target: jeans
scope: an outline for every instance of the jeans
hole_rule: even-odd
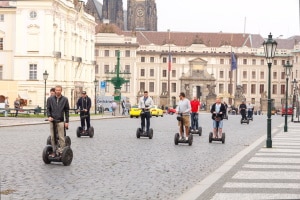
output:
[[[198,129],[198,113],[196,113],[192,112],[191,115],[191,128],[194,129]]]
[[[141,127],[143,131],[145,127],[145,121],[146,119],[147,123],[146,131],[149,131],[150,125],[150,116],[151,118],[150,112],[143,112],[145,113],[141,114]]]
[[[83,114],[85,113],[81,113],[80,116],[81,122],[81,126],[84,130],[84,127],[88,128],[86,129],[87,131],[90,127],[90,114],[88,113]],[[85,122],[86,120],[86,125],[88,126],[85,126]],[[86,117],[83,117],[84,116]]]
[[[58,130],[58,140],[60,148],[63,149],[65,146],[65,137],[64,139],[65,133],[64,126],[64,122],[50,122],[50,126],[51,140],[51,144],[53,148],[53,151],[55,151],[57,147],[55,144],[55,140],[54,133],[55,135],[54,128],[55,130],[54,124],[56,127],[57,132]]]

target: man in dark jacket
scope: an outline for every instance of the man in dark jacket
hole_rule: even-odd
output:
[[[64,132],[64,128],[68,128],[69,118],[69,104],[68,99],[61,94],[62,92],[62,86],[59,85],[55,87],[55,95],[51,96],[47,99],[47,111],[48,121],[51,122],[54,120],[58,120],[60,122],[54,123],[50,123],[51,143],[53,150],[52,157],[55,157],[56,150],[58,150],[58,154],[63,152],[62,151],[65,146]],[[54,129],[54,124],[56,124],[57,130],[58,131],[59,143],[60,149],[58,149],[57,148],[55,144]]]
[[[221,102],[220,98],[216,98],[216,103],[213,104],[210,111],[212,113],[213,125],[213,138],[218,138],[222,138],[223,118],[224,113],[225,115],[226,110],[225,105],[222,103]],[[217,123],[219,123],[218,126],[218,133],[217,132]],[[218,137],[216,136],[218,135]]]
[[[77,110],[81,111],[80,112],[81,126],[83,131],[85,131],[85,127],[87,131],[90,127],[90,113],[91,103],[91,99],[87,96],[86,91],[82,91],[82,97],[78,99],[77,104]],[[85,120],[86,122],[86,127],[85,124]]]
[[[247,120],[246,114],[247,112],[247,107],[244,101],[243,100],[239,107],[239,111],[242,116],[242,120]]]

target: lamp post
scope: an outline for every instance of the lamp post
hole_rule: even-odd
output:
[[[273,58],[274,58],[277,45],[277,43],[276,41],[272,39],[272,37],[271,33],[270,33],[267,40],[263,42],[264,49],[265,55],[267,61],[268,67],[268,101],[267,120],[267,134],[266,147],[268,148],[272,148],[271,129],[271,70]]]
[[[295,78],[292,82],[293,86],[293,93],[292,108],[293,111],[292,114],[291,122],[294,122],[294,110],[296,98],[295,92],[296,94],[297,83],[298,83]]]
[[[44,87],[44,116],[46,116],[46,82],[48,78],[49,73],[48,75],[47,70],[45,70],[44,74],[43,72],[44,85],[45,89]]]
[[[96,91],[98,83],[98,79],[97,81],[95,77],[94,84],[95,87],[94,88],[95,90],[95,94],[94,92],[95,96],[95,100],[94,98],[95,101],[94,103],[95,109],[95,113],[96,115],[97,102],[96,95]]]
[[[284,66],[285,71],[286,83],[286,89],[285,94],[286,98],[285,103],[285,119],[284,132],[287,132],[288,130],[287,123],[288,107],[288,84],[289,78],[291,71],[291,70],[293,66],[291,65],[290,64],[288,60],[287,62]]]
[[[128,75],[131,73],[127,71],[121,72],[120,71],[120,52],[118,49],[117,56],[117,63],[115,71],[110,72],[106,72],[106,74],[108,74],[117,75],[105,81],[111,82],[114,86],[114,100],[120,103],[118,104],[120,105],[121,97],[121,91],[122,85],[130,81],[120,76],[121,75]],[[119,107],[119,114],[120,112],[120,106]]]

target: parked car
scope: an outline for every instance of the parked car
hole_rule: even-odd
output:
[[[154,116],[158,117],[159,116],[163,117],[163,110],[159,107],[156,105],[155,105],[151,107],[150,110],[151,115]]]
[[[139,108],[138,108],[137,104],[136,106],[132,106],[129,113],[131,119],[132,118],[134,117],[138,118],[139,117],[141,113],[141,109]]]
[[[288,115],[292,115],[293,113],[293,109],[291,105],[289,107],[288,105],[287,113],[284,105],[282,108],[281,115],[283,116],[287,114]]]
[[[173,115],[175,112],[176,114],[176,109],[172,108],[168,108],[168,109],[167,113]]]

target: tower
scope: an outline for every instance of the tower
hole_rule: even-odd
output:
[[[107,19],[112,23],[116,24],[120,29],[124,30],[124,26],[123,7],[123,1],[121,0],[103,0],[102,13],[102,17],[103,19]]]
[[[155,0],[128,0],[127,5],[127,30],[134,30],[153,31],[157,31],[157,12]]]

